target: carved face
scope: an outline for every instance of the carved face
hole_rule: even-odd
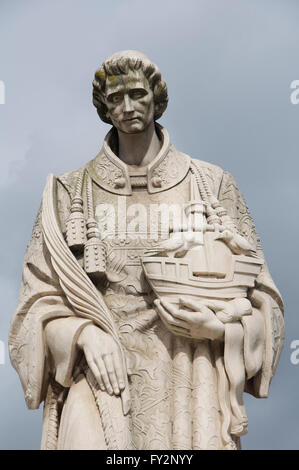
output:
[[[142,71],[131,71],[127,74],[108,77],[106,81],[106,98],[105,103],[108,110],[107,115],[111,120],[113,124],[119,131],[130,134],[139,133],[145,130],[154,118],[154,104],[153,93],[150,87],[147,79],[144,75]]]

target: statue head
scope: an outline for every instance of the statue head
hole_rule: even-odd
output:
[[[128,95],[128,101],[132,100],[134,106],[130,110],[130,103],[126,103],[128,116],[132,115],[132,122],[134,119],[133,109],[135,104],[143,105],[143,115],[146,111],[148,119],[156,120],[160,118],[167,107],[168,99],[167,85],[163,79],[157,66],[152,62],[143,54],[137,51],[131,50],[127,50],[118,52],[106,59],[102,65],[95,73],[95,77],[93,81],[93,103],[97,109],[98,114],[103,121],[110,124],[116,125],[113,114],[118,103],[125,90]],[[138,132],[138,123],[136,118],[136,123],[129,123],[133,130],[135,126]]]

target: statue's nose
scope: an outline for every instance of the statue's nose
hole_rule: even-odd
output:
[[[132,101],[130,97],[128,96],[130,95],[125,94],[124,97],[124,112],[129,113],[133,111],[134,110],[133,107]]]

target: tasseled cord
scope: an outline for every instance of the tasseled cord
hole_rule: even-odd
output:
[[[80,171],[76,184],[75,195],[72,200],[70,212],[70,215],[66,223],[66,237],[67,243],[70,249],[75,252],[79,252],[82,251],[86,240],[86,235],[85,220],[83,210],[82,188],[83,184],[84,171]]]
[[[194,175],[199,187],[200,193],[203,201],[207,203],[207,220],[209,224],[221,224],[230,230],[235,231],[236,227],[231,218],[228,214],[226,209],[221,206],[218,200],[212,193],[204,173],[201,168],[196,165],[192,164],[191,171]]]
[[[97,223],[94,217],[93,195],[92,190],[92,181],[89,175],[87,175],[86,185],[87,195],[87,205],[88,219],[86,225],[87,230],[86,232],[87,240],[84,249],[84,269],[91,279],[95,281],[103,280],[105,278],[106,264],[106,250],[105,245],[101,238]]]

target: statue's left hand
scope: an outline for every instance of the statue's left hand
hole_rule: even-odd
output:
[[[202,339],[219,340],[223,339],[224,333],[224,325],[216,316],[213,310],[202,302],[198,302],[180,297],[180,305],[188,308],[186,309],[176,307],[169,302],[163,299],[158,299],[154,301],[154,303],[163,322],[168,329],[175,334],[189,338],[198,339]]]

